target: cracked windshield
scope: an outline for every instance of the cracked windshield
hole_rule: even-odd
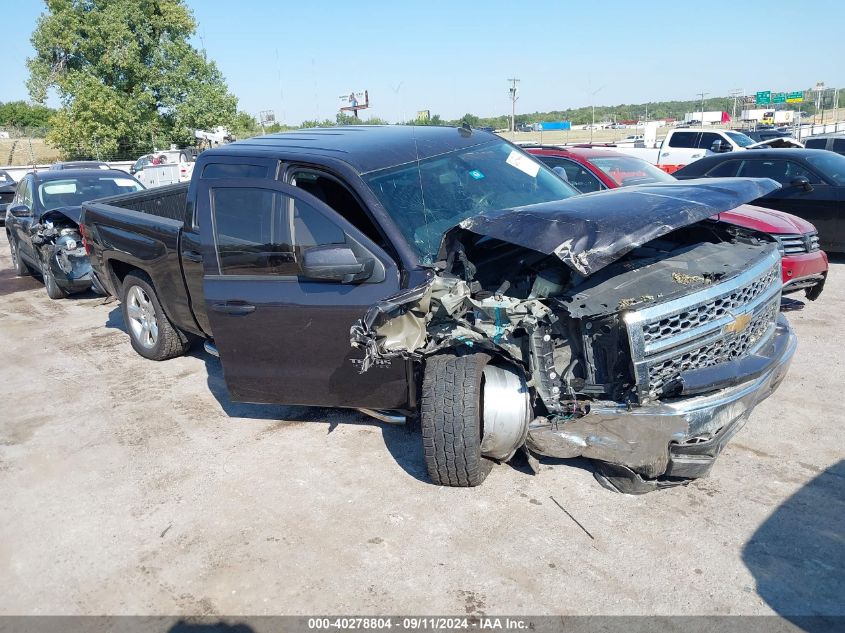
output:
[[[540,163],[505,142],[492,142],[421,160],[417,162],[374,172],[365,177],[368,183],[418,254],[422,263],[430,264],[435,261],[443,233],[461,221],[477,215],[567,198],[577,193],[573,188]]]

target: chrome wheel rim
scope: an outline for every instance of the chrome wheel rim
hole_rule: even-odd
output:
[[[127,293],[127,313],[129,320],[128,324],[135,340],[144,347],[148,349],[153,348],[157,343],[159,332],[154,307],[147,293],[140,286],[132,286]]]

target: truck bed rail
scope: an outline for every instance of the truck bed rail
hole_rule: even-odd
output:
[[[96,200],[97,204],[105,204],[121,208],[179,221],[184,221],[189,183],[179,183],[127,194],[113,196]]]

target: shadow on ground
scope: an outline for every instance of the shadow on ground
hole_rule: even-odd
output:
[[[845,625],[845,509],[845,460],[841,460],[817,476],[780,505],[760,527],[743,549],[743,561],[755,578],[758,593],[774,611],[810,633],[834,630]]]
[[[353,409],[242,403],[232,401],[227,390],[222,366],[218,359],[205,352],[201,343],[197,341],[187,355],[201,360],[206,365],[207,387],[227,416],[255,420],[326,423],[330,434],[340,424],[354,424],[380,427],[387,450],[399,466],[414,479],[428,484],[432,483],[426,472],[422,444],[417,421],[411,420],[407,425],[393,425],[377,421]],[[594,473],[595,469],[591,462],[585,459],[575,459],[559,460],[551,458],[542,458],[540,468],[575,467]],[[106,327],[127,333],[120,307],[117,303],[107,316]],[[505,466],[529,476],[533,474],[522,452],[518,452]]]

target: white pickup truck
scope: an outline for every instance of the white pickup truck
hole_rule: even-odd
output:
[[[804,147],[799,142],[791,138],[772,139],[758,143],[743,133],[731,130],[692,128],[670,129],[665,138],[653,147],[643,146],[644,147],[617,145],[614,150],[643,159],[659,167],[665,171],[671,173],[700,158],[713,154],[762,147]]]
[[[141,156],[128,171],[144,184],[146,188],[150,188],[186,182],[191,179],[194,164],[187,150],[172,149],[152,153]]]

